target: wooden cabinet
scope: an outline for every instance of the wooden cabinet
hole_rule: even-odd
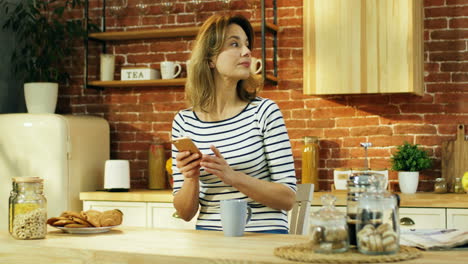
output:
[[[447,228],[468,229],[468,209],[456,209],[448,208],[447,211]]]
[[[89,210],[93,209],[94,210],[103,211],[115,209],[120,209],[124,214],[122,226],[127,226],[146,227],[147,225],[146,211],[147,209],[146,203],[142,202],[118,202],[96,201],[83,201],[83,210]]]
[[[446,223],[446,210],[445,208],[411,208],[408,207],[399,209],[400,225],[400,229],[418,229],[445,228],[449,228]],[[463,228],[463,225],[459,223],[462,219],[462,212],[459,212],[457,220],[457,224],[450,228]],[[341,212],[346,213],[346,206],[338,206],[335,208]],[[311,213],[315,212],[321,208],[320,206],[312,206]],[[465,218],[466,216],[466,221],[468,221],[468,209],[464,213]],[[447,209],[448,210],[459,210],[457,209]]]
[[[195,216],[189,223],[180,218],[179,219],[175,213],[176,211],[172,203],[135,202],[111,201],[83,201],[83,210],[88,210],[92,209],[102,211],[114,209],[120,209],[124,215],[122,226],[134,226],[143,227],[160,228],[183,229],[190,229],[194,230],[195,228],[197,216]]]
[[[172,203],[148,203],[147,214],[147,219],[148,227],[161,228],[189,229],[193,230],[195,229],[196,221],[198,215],[193,218],[190,222],[187,222],[178,217],[176,213],[176,209],[174,208]]]
[[[421,96],[424,91],[423,76],[423,0],[387,0],[383,1],[367,0],[328,0],[326,1],[303,1],[304,47],[304,94],[316,95],[339,94],[398,93],[413,93]]]
[[[421,229],[446,228],[446,208],[400,208],[399,212],[400,222],[400,229]]]

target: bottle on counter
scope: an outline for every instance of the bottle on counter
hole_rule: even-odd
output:
[[[455,177],[454,189],[454,193],[465,193],[465,191],[463,187],[462,180],[462,179],[457,177],[456,179]]]
[[[148,189],[165,189],[167,184],[166,169],[165,149],[162,141],[156,138],[149,148],[148,163]]]
[[[371,175],[370,182],[371,186],[361,197],[358,204],[358,209],[356,230],[356,234],[358,250],[363,254],[374,255],[396,254],[399,250],[399,236],[400,232],[399,227],[398,204],[397,197],[385,190],[385,177],[379,174]]]
[[[43,179],[36,177],[15,177],[13,180],[13,189],[10,194],[9,205],[9,230],[11,235],[16,239],[26,240],[29,239],[41,239],[45,238],[47,230],[46,224],[47,218],[47,202],[45,197],[43,194]]]
[[[302,179],[301,183],[310,183],[314,184],[314,190],[317,191],[318,189],[318,176],[319,158],[319,154],[318,137],[310,136],[304,136],[304,144],[302,150]]]
[[[326,194],[321,197],[323,207],[316,212],[313,213],[311,217],[310,234],[310,239],[313,246],[313,250],[318,253],[338,253],[347,251],[349,247],[348,232],[348,228],[345,214],[337,210],[334,205],[336,200],[336,197],[330,194]]]
[[[436,178],[436,183],[434,185],[434,192],[438,194],[447,193],[447,184],[445,178]]]

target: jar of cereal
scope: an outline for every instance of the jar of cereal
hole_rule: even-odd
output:
[[[40,239],[45,238],[47,230],[46,226],[47,216],[47,204],[45,196],[43,194],[43,179],[36,177],[17,177],[13,179],[13,189],[10,194],[9,205],[9,229],[12,236],[17,239]]]

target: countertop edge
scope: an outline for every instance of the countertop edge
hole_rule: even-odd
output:
[[[81,192],[79,198],[83,201],[100,201],[123,202],[144,202],[167,203],[173,203],[172,189],[160,190],[135,189],[128,192],[108,192],[104,191],[90,192]],[[405,194],[399,193],[401,201],[400,207],[436,208],[468,208],[468,194],[455,194],[451,193],[443,194],[425,193]],[[334,192],[315,192],[313,197],[312,206],[320,206],[321,204],[320,197],[325,194],[332,194],[337,197],[336,206],[346,206],[347,192],[345,191],[336,191]]]

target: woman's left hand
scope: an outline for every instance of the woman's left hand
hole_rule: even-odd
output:
[[[204,154],[201,161],[200,165],[204,168],[206,172],[210,173],[216,176],[224,182],[224,183],[232,186],[234,181],[236,172],[231,168],[219,151],[215,146],[211,145],[210,148],[213,152],[215,156],[211,155]]]

